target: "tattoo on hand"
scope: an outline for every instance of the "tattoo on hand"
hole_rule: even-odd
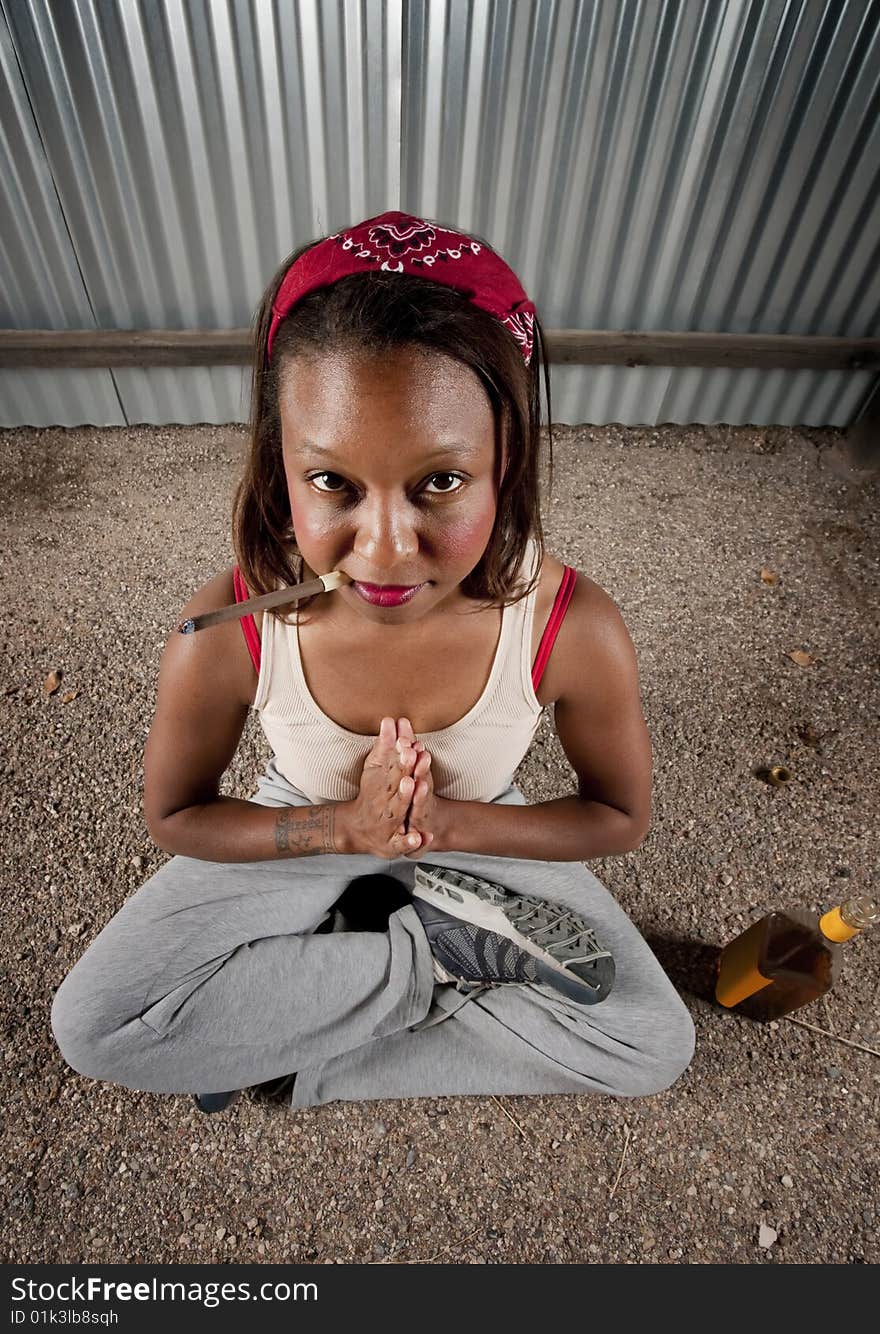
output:
[[[304,856],[318,855],[336,852],[333,836],[334,832],[334,807],[330,805],[307,807],[299,819],[295,814],[303,808],[286,808],[278,814],[275,825],[275,846],[279,853],[289,852],[293,855]]]

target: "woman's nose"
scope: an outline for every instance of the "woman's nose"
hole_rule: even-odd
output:
[[[406,574],[405,563],[418,552],[419,542],[412,515],[407,515],[400,506],[378,503],[363,512],[355,539],[355,551],[369,566],[372,573],[379,574],[384,572],[391,576]]]

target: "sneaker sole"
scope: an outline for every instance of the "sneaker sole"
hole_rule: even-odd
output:
[[[609,994],[614,977],[614,963],[610,952],[604,951],[596,956],[600,983],[595,987],[559,964],[541,948],[520,934],[500,908],[484,902],[476,889],[459,890],[417,862],[413,894],[438,909],[451,913],[458,918],[508,939],[534,958],[539,981],[580,1004],[598,1004]],[[489,883],[461,872],[454,873],[476,884]]]

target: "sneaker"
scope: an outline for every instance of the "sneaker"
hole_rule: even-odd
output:
[[[239,1090],[234,1091],[206,1094],[192,1094],[193,1100],[197,1108],[204,1113],[209,1114],[219,1113],[227,1109],[239,1097]]]
[[[581,1004],[597,1004],[611,992],[616,968],[610,952],[602,947],[587,922],[571,910],[529,896],[511,893],[498,885],[460,871],[424,863],[416,863],[413,904],[431,944],[436,980],[476,986],[540,983]]]
[[[247,1095],[250,1100],[257,1103],[266,1103],[289,1106],[291,1105],[296,1074],[292,1073],[251,1087],[246,1090]]]
[[[345,888],[332,908],[336,918],[333,929],[350,931],[388,932],[390,915],[411,902],[411,895],[397,879],[385,873],[371,873],[355,877]]]

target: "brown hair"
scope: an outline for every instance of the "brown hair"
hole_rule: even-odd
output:
[[[483,558],[461,585],[465,596],[497,607],[521,600],[536,587],[537,575],[526,588],[516,584],[530,538],[534,538],[543,560],[544,543],[540,509],[540,387],[543,368],[547,407],[549,486],[552,491],[552,443],[549,378],[542,329],[536,317],[532,361],[527,368],[517,342],[503,325],[456,290],[422,277],[377,271],[348,275],[330,286],[307,294],[281,323],[274,337],[271,364],[265,353],[275,296],[291,264],[318,242],[311,242],[286,259],[270,283],[255,315],[255,351],[251,389],[250,438],[244,473],[236,490],[233,505],[233,544],[239,568],[254,596],[301,581],[304,567],[292,527],[283,461],[279,392],[286,365],[295,357],[319,355],[330,350],[384,352],[401,344],[440,352],[468,366],[481,381],[489,397],[496,426],[496,482],[499,486],[495,526]],[[507,442],[507,468],[499,483],[502,432]],[[285,612],[307,606],[310,599],[271,611],[285,621]]]

